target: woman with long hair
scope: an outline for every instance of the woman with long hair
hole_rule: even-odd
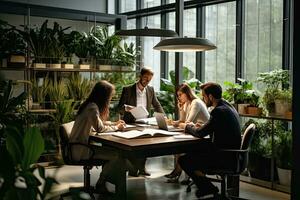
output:
[[[196,123],[200,123],[204,124],[208,120],[210,115],[209,114],[208,110],[205,104],[202,100],[197,97],[189,85],[185,83],[183,83],[177,88],[176,92],[178,103],[177,105],[180,111],[179,116],[180,117],[178,121],[173,121],[173,126],[178,127],[184,127],[185,124],[191,122]],[[178,154],[179,155],[175,155],[175,169],[169,174],[165,175],[166,178],[168,178],[168,182],[177,182],[182,172],[182,170],[180,166],[177,161],[180,155]],[[182,182],[183,184],[187,184],[188,183],[188,179],[187,179]]]
[[[124,129],[126,123],[122,120],[117,121],[119,122],[113,123],[107,121],[109,116],[109,109],[110,101],[113,95],[115,90],[113,85],[106,81],[98,81],[95,85],[87,99],[83,102],[79,108],[71,133],[70,138],[70,142],[77,142],[89,145],[89,137],[91,134],[107,132],[120,130]],[[105,185],[105,181],[107,176],[108,176],[116,170],[117,170],[113,163],[117,161],[118,157],[117,152],[113,149],[106,147],[102,147],[90,145],[93,149],[95,153],[92,159],[100,159],[108,161],[102,169],[102,171],[96,185],[97,188],[101,190],[103,187],[106,191]],[[73,158],[77,160],[86,159],[90,158],[92,152],[87,148],[79,145],[74,147],[73,152]]]

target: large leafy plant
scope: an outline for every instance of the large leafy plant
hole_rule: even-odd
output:
[[[5,128],[6,146],[1,146],[1,160],[5,161],[0,166],[0,178],[1,182],[0,187],[0,199],[8,200],[13,199],[18,200],[45,199],[47,193],[51,190],[53,183],[57,183],[54,178],[46,177],[44,168],[35,164],[44,150],[44,140],[38,128],[34,127],[23,129],[18,129],[15,127],[9,126]],[[40,188],[42,183],[38,177],[33,172],[37,170],[40,178],[44,181],[44,185]]]
[[[22,30],[17,30],[23,37],[29,46],[29,50],[33,55],[36,63],[56,63],[60,61],[65,55],[65,51],[64,35],[64,31],[71,27],[63,28],[55,21],[53,25],[53,29],[48,27],[48,20],[45,20],[41,27],[30,28],[26,27],[24,31]]]

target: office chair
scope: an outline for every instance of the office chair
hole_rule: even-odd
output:
[[[84,183],[83,187],[79,187],[75,188],[76,187],[69,188],[69,192],[66,193],[61,195],[60,198],[61,200],[64,197],[72,195],[71,191],[83,191],[87,193],[91,196],[92,199],[96,199],[95,198],[93,194],[96,193],[95,188],[90,186],[90,171],[93,167],[94,166],[99,166],[103,165],[106,161],[105,160],[97,159],[92,159],[93,155],[94,155],[94,151],[88,144],[69,142],[69,137],[74,124],[74,121],[71,122],[67,123],[61,125],[59,129],[60,141],[62,153],[62,156],[65,164],[68,165],[83,166],[84,174]],[[91,157],[90,158],[77,161],[72,158],[72,147],[75,146],[83,146],[89,149],[92,153]]]
[[[217,178],[208,178],[212,181],[217,182],[221,182],[221,198],[224,199],[242,199],[242,198],[230,196],[228,194],[227,182],[228,176],[239,176],[246,168],[248,164],[248,154],[251,141],[255,132],[255,123],[254,125],[253,123],[248,126],[243,135],[242,141],[240,149],[226,149],[220,150],[220,153],[226,155],[236,155],[236,162],[235,166],[229,169],[227,168],[222,168],[222,166],[220,166],[220,168],[215,169],[211,169],[201,170],[204,174],[211,175],[216,175],[220,177],[221,178],[215,179]],[[191,191],[191,186],[195,183],[191,182],[188,186],[186,191],[189,192]]]

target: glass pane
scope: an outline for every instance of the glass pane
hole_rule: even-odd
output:
[[[282,22],[283,14],[283,0],[271,0],[267,1],[263,0],[245,0],[245,41],[244,58],[243,62],[245,71],[245,78],[251,81],[255,81],[258,73],[270,71],[276,69],[282,68],[282,44],[283,20]],[[263,89],[261,84],[257,85],[258,89]]]
[[[115,14],[115,1],[106,1],[107,3],[107,12],[110,14]]]
[[[236,2],[230,2],[206,7],[205,26],[205,37],[211,41],[217,46],[217,50],[205,51],[205,82],[209,81],[213,81],[217,82],[223,86],[224,81],[228,81],[235,82],[235,68],[236,34],[236,28],[235,24],[236,20]]]
[[[158,6],[162,5],[161,4],[161,0],[144,0],[142,4],[142,8],[148,8]]]
[[[183,23],[183,36],[192,37],[196,37],[196,10],[195,8],[193,9],[184,10]],[[183,54],[183,66],[185,66],[189,68],[193,73],[193,77],[195,77],[196,71],[196,53],[194,52],[186,52],[184,53]]]
[[[175,70],[175,53],[173,52],[168,52],[168,78],[170,78],[169,76],[169,72],[173,70]],[[172,13],[167,13],[168,24],[167,29],[174,30],[175,32],[175,12],[170,12]]]
[[[159,91],[160,85],[160,51],[154,50],[153,49],[154,46],[160,41],[160,37],[140,37],[141,45],[141,49],[142,53],[141,58],[141,65],[144,66],[151,68],[154,72],[154,76],[150,84],[154,87],[156,91]],[[146,18],[142,18],[142,26],[143,28],[146,24],[146,20],[147,22],[147,26],[150,28],[160,28],[160,15],[154,15],[152,16],[148,16],[147,19],[148,17],[147,21]]]
[[[134,0],[119,0],[120,9],[120,13],[132,11],[135,11],[136,9],[136,1]]]

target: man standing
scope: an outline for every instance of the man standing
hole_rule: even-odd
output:
[[[118,106],[119,111],[120,109],[121,118],[127,123],[134,123],[135,119],[132,114],[128,112],[130,108],[125,108],[125,104],[131,106],[142,106],[150,113],[151,106],[153,106],[155,112],[164,113],[163,109],[156,96],[153,87],[149,86],[148,85],[152,78],[154,74],[152,70],[148,68],[142,68],[140,73],[139,80],[134,84],[130,86],[123,88],[120,100]],[[141,159],[135,159],[134,163],[138,171],[137,173],[141,175],[151,175],[145,169],[145,165],[146,159],[145,158]],[[134,173],[130,174],[135,175],[135,171]],[[143,116],[146,118],[149,116]]]
[[[203,125],[190,123],[183,127],[185,132],[197,137],[203,138],[195,150],[180,157],[178,162],[184,171],[191,177],[198,188],[196,196],[200,198],[209,195],[218,193],[218,188],[216,187],[201,173],[197,170],[213,169],[222,166],[230,168],[230,166],[236,164],[230,161],[234,161],[234,157],[222,155],[218,154],[218,149],[240,149],[241,141],[241,133],[239,121],[239,116],[234,107],[232,107],[229,103],[222,99],[222,89],[219,84],[211,82],[201,85],[203,99],[207,107],[213,107],[209,120]],[[204,137],[209,135],[210,139],[204,139]]]

